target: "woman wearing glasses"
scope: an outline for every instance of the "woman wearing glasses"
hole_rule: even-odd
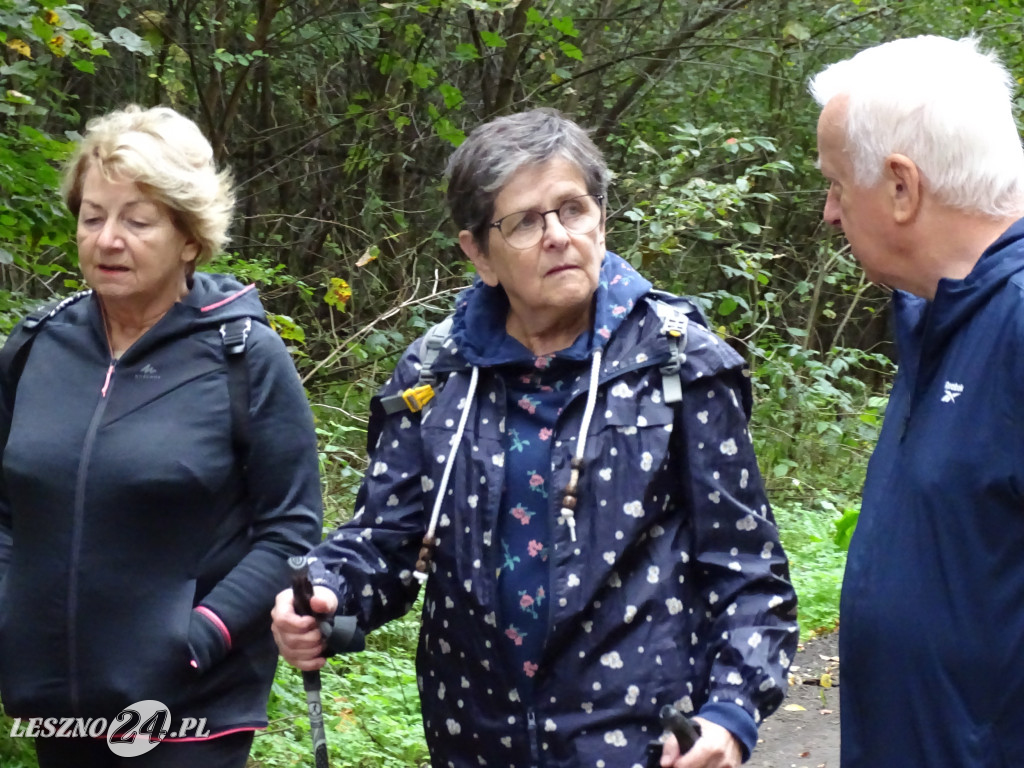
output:
[[[461,297],[441,349],[429,353],[422,339],[411,345],[373,405],[370,434],[371,460],[353,519],[314,550],[315,611],[354,615],[370,630],[408,610],[422,581],[427,583],[417,668],[426,735],[434,766],[599,767],[646,765],[649,743],[661,736],[658,713],[665,704],[697,717],[703,734],[686,756],[667,738],[659,761],[664,767],[737,766],[755,747],[758,723],[781,702],[796,641],[795,597],[746,429],[750,396],[742,359],[707,330],[687,302],[652,292],[651,284],[605,246],[605,196],[609,173],[599,152],[582,128],[553,111],[539,110],[495,119],[474,131],[450,159],[448,197],[463,249],[480,277]],[[304,670],[323,665],[323,643],[311,619],[294,615],[290,592],[282,592],[275,608],[274,631],[284,658]],[[422,383],[424,361],[440,385],[421,412],[395,396]]]

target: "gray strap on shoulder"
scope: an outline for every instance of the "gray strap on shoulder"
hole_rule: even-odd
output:
[[[394,414],[404,410],[419,411],[426,402],[433,396],[437,378],[432,368],[450,332],[453,322],[453,317],[449,316],[440,322],[430,327],[424,335],[423,342],[420,352],[420,368],[416,387],[381,398],[380,404],[386,414]],[[423,397],[417,396],[418,391]]]
[[[660,333],[664,335],[668,341],[671,353],[670,357],[660,368],[664,400],[665,404],[673,404],[682,401],[682,387],[680,373],[681,366],[686,360],[685,350],[689,320],[682,308],[656,298],[653,303],[661,323]]]
[[[453,323],[453,317],[450,315],[432,327],[425,333],[420,363],[419,384],[436,384],[436,377],[432,369],[433,365],[437,358],[443,345],[449,334]]]

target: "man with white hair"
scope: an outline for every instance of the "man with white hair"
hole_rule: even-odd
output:
[[[842,229],[869,279],[893,289],[893,315],[900,363],[878,445],[869,464],[859,525],[851,544],[841,599],[842,768],[986,767],[1021,765],[1024,757],[1024,571],[1024,219],[1024,154],[1012,112],[1014,80],[994,55],[981,51],[977,40],[928,36],[885,43],[831,66],[811,80],[810,90],[822,109],[818,126],[819,163],[829,185],[824,220]]]

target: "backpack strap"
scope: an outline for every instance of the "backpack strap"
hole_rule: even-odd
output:
[[[661,321],[660,333],[665,336],[670,348],[670,357],[660,368],[664,401],[667,405],[682,402],[682,386],[680,372],[681,366],[686,360],[685,352],[689,325],[695,317],[699,321],[701,317],[699,311],[689,300],[658,292],[653,290],[647,298]]]
[[[4,379],[4,388],[3,395],[9,412],[13,410],[16,389],[27,360],[32,344],[36,337],[36,333],[44,323],[65,308],[91,294],[92,290],[83,290],[62,299],[46,303],[35,308],[13,329],[0,351],[0,374]]]
[[[252,326],[252,318],[245,317],[232,320],[221,325],[219,329],[227,365],[229,398],[230,402],[232,442],[238,456],[244,460],[249,444],[249,389],[248,372],[244,356],[248,337]]]
[[[418,413],[435,394],[435,386],[438,382],[433,367],[442,348],[449,335],[453,322],[453,316],[449,315],[445,319],[429,328],[424,337],[420,355],[420,367],[417,386],[380,399],[380,403],[387,414],[397,413],[405,409]]]

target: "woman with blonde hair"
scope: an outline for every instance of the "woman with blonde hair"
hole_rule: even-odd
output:
[[[74,738],[54,738],[43,728],[36,742],[40,766],[194,766],[242,768],[256,729],[263,727],[277,657],[268,619],[274,596],[287,581],[287,557],[305,551],[321,537],[321,508],[315,435],[307,401],[285,346],[268,325],[255,291],[225,276],[195,272],[224,246],[234,200],[229,174],[216,168],[209,143],[194,123],[171,109],[128,107],[92,121],[67,169],[62,192],[77,221],[78,262],[89,289],[23,321],[0,354],[0,688],[5,710],[13,717],[108,723]]]

